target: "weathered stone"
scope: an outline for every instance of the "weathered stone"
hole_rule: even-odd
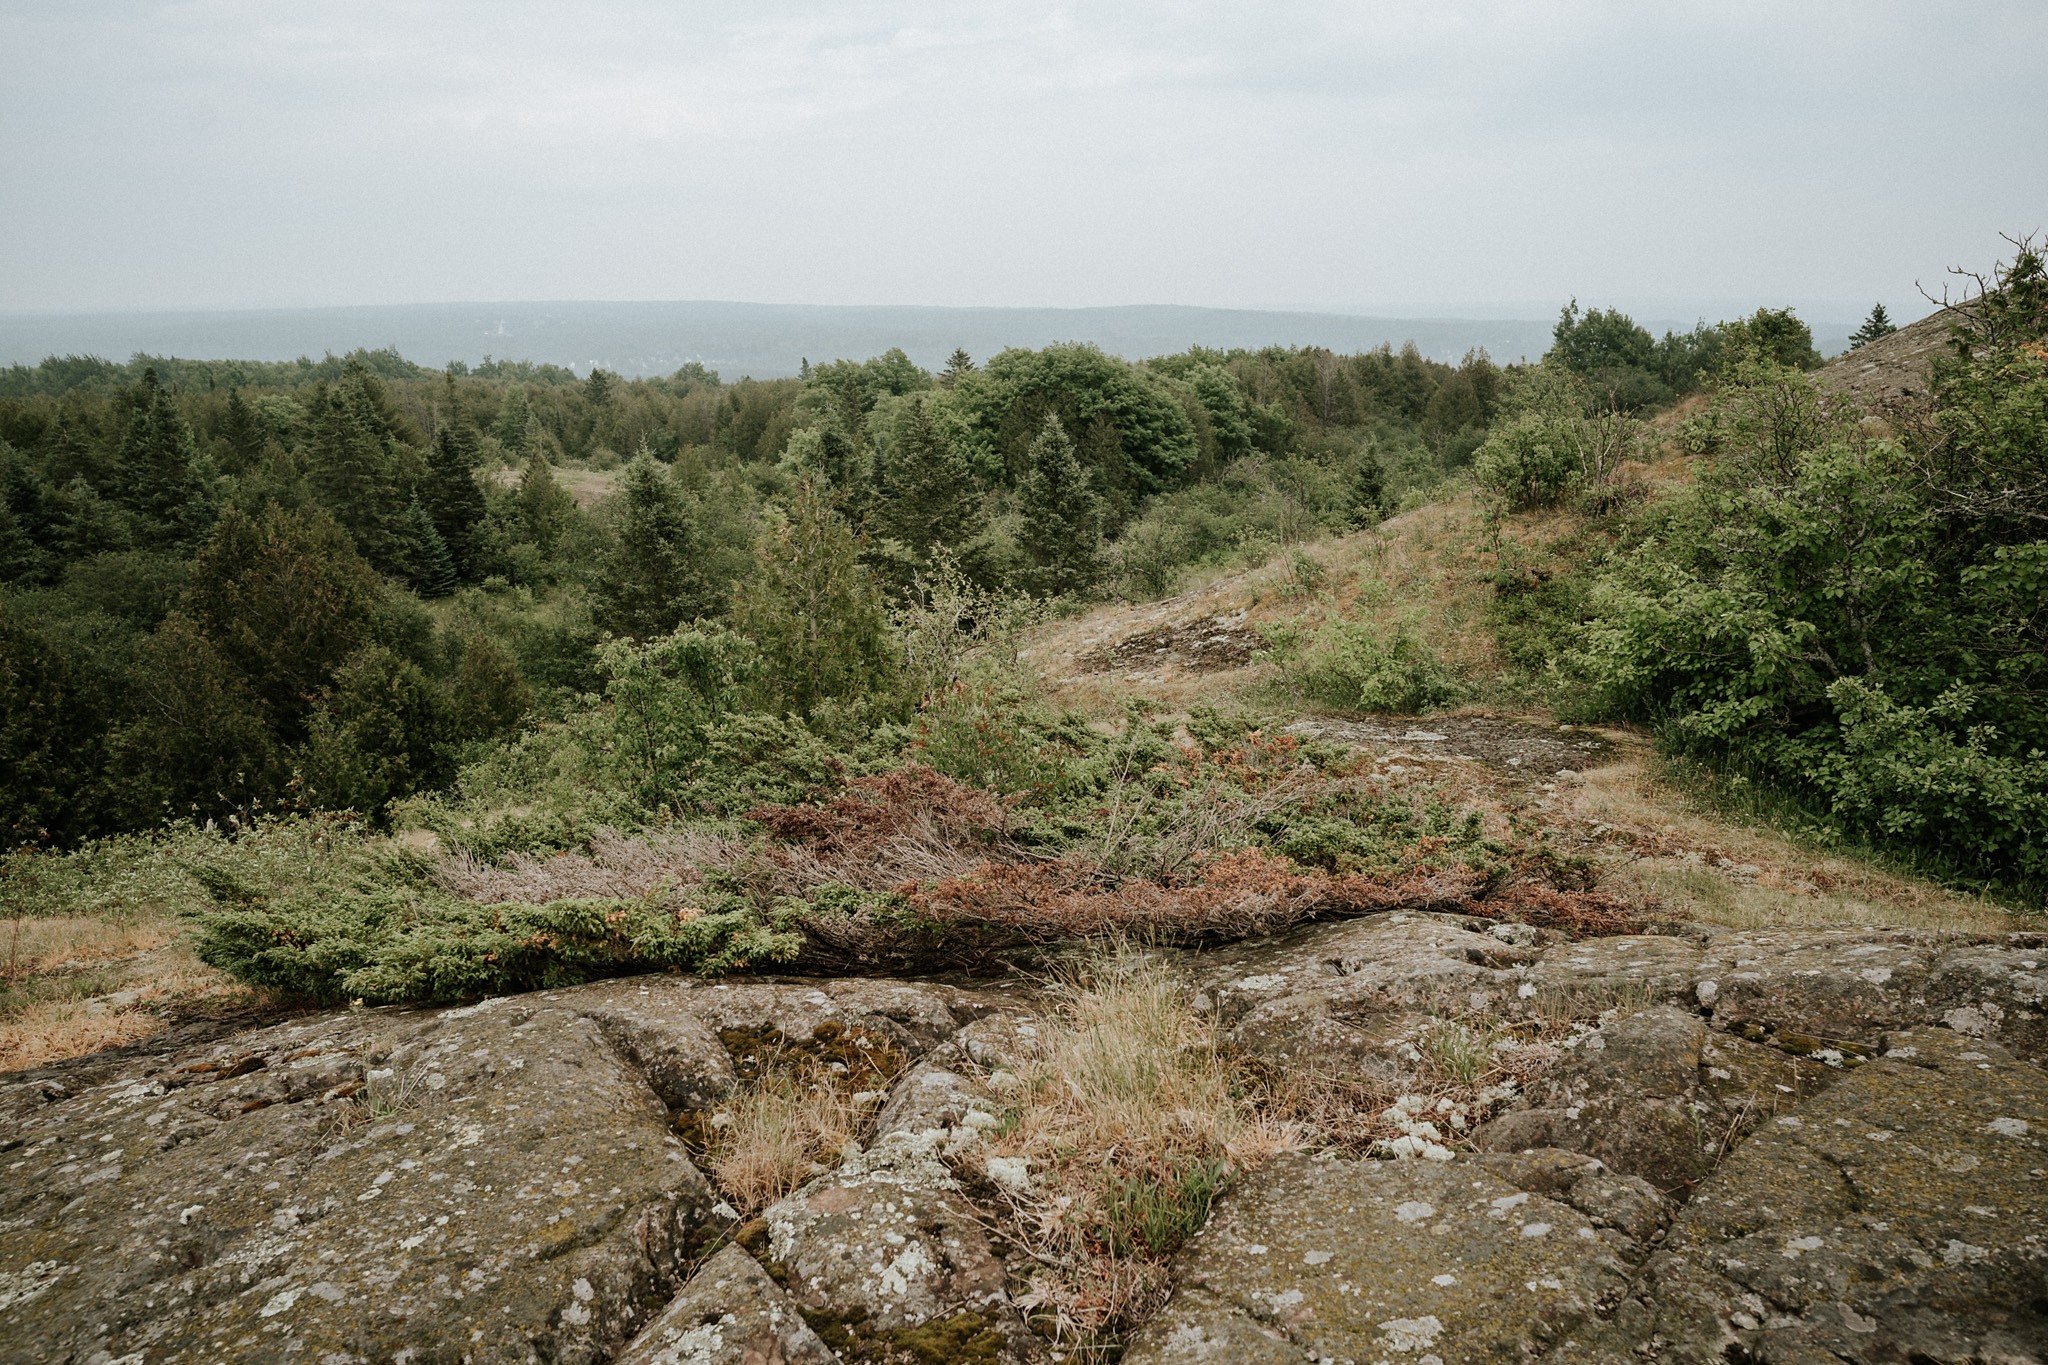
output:
[[[1921,1022],[1942,1024],[1959,1033],[1991,1041],[2020,1056],[2037,1061],[2048,1060],[2048,952],[2036,934],[2014,934],[2003,944],[1972,945],[1952,950],[1936,959],[1927,989],[1928,1008]]]
[[[1690,1005],[1702,950],[1699,945],[1679,937],[1660,935],[1620,935],[1567,942],[1548,949],[1527,976],[1535,991],[1530,998],[1537,1009],[1593,1004],[1592,1014],[1616,1005],[1632,1008],[1684,999]]]
[[[481,1360],[605,1360],[673,1286],[713,1197],[668,1130],[666,1110],[590,1021],[557,997],[535,996],[434,1013],[378,1012],[320,1016],[240,1036],[219,1053],[165,1057],[51,1105],[20,1137],[0,1200],[0,1271],[16,1284],[0,1332],[8,1360],[267,1361],[301,1353],[306,1360],[439,1359],[451,1346]]]
[[[1415,1043],[1433,1015],[1496,1012],[1517,993],[1521,967],[1535,958],[1535,949],[1504,942],[1487,932],[1489,922],[1471,917],[1408,912],[1318,926],[1204,958],[1198,1007],[1212,1010],[1231,1043],[1273,1065],[1331,1075],[1359,1075],[1392,1082],[1411,1074],[1419,1057]]]
[[[1601,1161],[1584,1153],[1557,1148],[1533,1147],[1525,1149],[1480,1153],[1474,1159],[1491,1173],[1522,1189],[1551,1198],[1562,1199],[1581,1177],[1606,1169]]]
[[[707,1261],[663,1312],[618,1358],[618,1365],[838,1365],[838,1358],[805,1322],[798,1309],[750,1256],[731,1245]]]
[[[1473,1162],[1374,1162],[1298,1156],[1274,1160],[1224,1197],[1207,1225],[1182,1253],[1179,1289],[1124,1357],[1132,1365],[1234,1365],[1238,1362],[1436,1360],[1447,1363],[1527,1360],[1621,1294],[1627,1273],[1586,1218],[1574,1209],[1515,1188]]]
[[[1715,940],[1701,959],[1695,991],[1700,1006],[1710,1009],[1716,1027],[1817,1051],[1873,1047],[1886,1030],[1926,1022],[1934,962],[1943,949],[1958,945],[1959,937],[1900,930],[1762,930],[1725,935]]]
[[[1474,1133],[1474,1143],[1484,1151],[1511,1152],[1535,1148],[1561,1148],[1593,1155],[1617,1174],[1641,1177],[1666,1194],[1681,1194],[1710,1170],[1737,1141],[1778,1110],[1821,1087],[1836,1074],[1819,1062],[1789,1057],[1773,1048],[1709,1032],[1697,1013],[1661,1005],[1622,1016],[1576,1041],[1568,1058],[1530,1087],[1528,1106],[1503,1113]]]
[[[1037,1359],[1036,1344],[1007,1295],[1005,1269],[941,1157],[942,1130],[927,1129],[919,1133],[892,1133],[770,1208],[764,1216],[770,1240],[769,1258],[781,1268],[792,1295],[805,1307],[834,1321],[822,1334],[886,1358],[891,1346],[944,1327],[982,1343],[983,1359],[994,1362]]]
[[[1885,1057],[1855,1071],[1797,1113],[1776,1118],[1696,1193],[1612,1322],[1556,1347],[1551,1360],[1616,1365],[1648,1357],[1664,1365],[1719,1365],[1723,1362],[2040,1362],[2048,1350],[2048,1076],[1997,1048],[1942,1029],[1893,1033]]]
[[[1564,1200],[1590,1218],[1597,1227],[1616,1229],[1633,1242],[1646,1242],[1663,1224],[1669,1205],[1657,1189],[1643,1178],[1598,1170],[1584,1175],[1569,1188]]]
[[[379,1010],[308,1017],[197,1049],[144,1051],[0,1081],[0,1300],[0,1358],[39,1361],[117,1359],[143,1352],[148,1362],[390,1359],[607,1360],[673,1292],[697,1251],[725,1228],[715,1196],[687,1158],[667,1110],[714,1104],[737,1080],[734,1046],[879,1047],[901,1066],[995,1006],[953,987],[887,981],[725,982],[650,976],[439,1011]]]

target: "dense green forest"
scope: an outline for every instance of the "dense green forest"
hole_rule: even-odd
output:
[[[1514,698],[1578,719],[1644,721],[1669,745],[1791,801],[1819,835],[1898,851],[1958,880],[2023,889],[2048,876],[2048,565],[2040,532],[2048,426],[2048,299],[2038,255],[2026,250],[1959,324],[1928,405],[1874,420],[1814,386],[1811,334],[1785,309],[1657,340],[1619,312],[1568,306],[1539,365],[1441,364],[1406,351],[1192,351],[1135,364],[1074,344],[920,369],[901,353],[808,365],[800,379],[728,382],[694,367],[652,381],[507,363],[429,371],[388,352],[279,364],[63,358],[0,373],[0,801],[22,887],[59,852],[111,836],[247,838],[257,867],[285,828],[336,830],[319,874],[265,887],[212,863],[205,957],[249,980],[317,995],[448,998],[650,962],[710,969],[792,957],[826,911],[894,925],[891,893],[830,882],[800,904],[735,870],[705,871],[688,915],[600,897],[508,908],[460,895],[374,838],[398,824],[483,867],[637,831],[710,829],[728,843],[804,808],[858,812],[901,787],[939,810],[975,791],[997,801],[960,828],[1108,869],[1102,811],[1132,782],[1160,786],[1159,829],[1190,816],[1161,773],[1184,761],[1343,767],[1332,754],[1273,751],[1249,717],[1083,719],[1048,706],[1013,653],[1020,627],[1092,600],[1158,598],[1203,569],[1263,563],[1276,549],[1473,492],[1490,524],[1564,516],[1569,550],[1553,571],[1526,573],[1497,529],[1492,615]],[[1272,641],[1295,704],[1349,712],[1424,711],[1476,694],[1419,635],[1335,620],[1310,642]],[[1446,813],[1345,799],[1245,830],[1284,865],[1346,876],[1414,840],[1483,872],[1509,856]],[[1635,472],[1674,449],[1696,463],[1682,486],[1654,497]]]
[[[0,702],[0,771],[11,838],[56,845],[175,818],[238,820],[277,810],[348,809],[376,816],[395,798],[448,783],[463,757],[538,720],[561,720],[606,685],[604,640],[648,641],[693,621],[737,631],[766,661],[758,704],[806,717],[857,692],[888,690],[890,611],[942,576],[996,593],[1165,593],[1189,566],[1253,559],[1300,537],[1372,522],[1467,461],[1491,417],[1501,371],[1480,354],[1453,368],[1404,352],[1190,352],[1137,366],[1077,345],[1001,353],[983,368],[963,354],[932,375],[897,353],[807,367],[802,379],[726,383],[696,367],[650,382],[510,363],[429,371],[387,352],[278,364],[62,358],[0,374]]]

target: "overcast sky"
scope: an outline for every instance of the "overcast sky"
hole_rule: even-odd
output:
[[[1069,306],[1145,302],[1400,313],[1548,315],[1569,295],[1667,317],[1782,301],[1849,316],[1881,297],[1916,317],[1913,283],[1998,257],[1998,232],[2048,227],[2048,4],[2042,0],[1638,3],[917,4],[891,3],[294,3],[206,0],[177,4],[0,2],[0,311],[552,299],[664,299]]]

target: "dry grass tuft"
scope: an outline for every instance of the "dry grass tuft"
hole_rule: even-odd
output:
[[[847,1144],[858,1138],[872,1116],[875,1100],[856,1101],[828,1074],[774,1075],[742,1090],[712,1116],[707,1169],[733,1206],[742,1213],[753,1213],[790,1193],[813,1176],[824,1172]]]
[[[1022,1186],[989,1181],[985,1187],[1042,1268],[1021,1301],[1064,1341],[1084,1340],[1134,1321],[1164,1297],[1168,1257],[1205,1220],[1210,1202],[1231,1177],[1301,1143],[1297,1125],[1260,1114],[1242,1100],[1239,1069],[1219,1050],[1212,1027],[1192,1011],[1187,983],[1155,959],[1123,947],[1109,952],[1056,985],[1035,1053],[1017,1062],[1016,1101],[997,1137],[970,1152],[986,1171],[1020,1159],[1031,1180]]]

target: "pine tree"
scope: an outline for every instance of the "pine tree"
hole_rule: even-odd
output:
[[[758,645],[765,667],[761,683],[772,692],[764,702],[808,714],[825,700],[885,691],[893,682],[893,659],[889,650],[883,593],[858,562],[859,544],[809,481],[798,486],[782,515],[760,541],[754,575],[742,582],[732,602],[735,626]]]
[[[582,397],[592,408],[604,405],[611,396],[615,377],[603,369],[594,367],[582,387]]]
[[[212,522],[214,511],[209,494],[197,468],[198,452],[195,436],[151,367],[144,371],[140,394],[120,449],[118,494],[121,502],[142,519],[150,539],[167,544],[186,543],[198,537]]]
[[[973,372],[977,369],[968,352],[963,348],[956,348],[951,354],[939,378],[940,385],[950,387],[966,374]]]
[[[526,443],[531,410],[524,386],[513,384],[507,387],[492,433],[508,452],[521,455],[526,453]]]
[[[551,466],[540,450],[535,449],[528,455],[517,490],[517,504],[527,538],[545,554],[551,555],[574,507],[573,498],[554,477]]]
[[[453,593],[459,581],[454,559],[428,511],[417,499],[408,505],[402,523],[403,554],[403,578],[423,598],[440,598]]]
[[[420,499],[449,554],[458,577],[466,581],[477,578],[477,529],[487,513],[484,493],[473,476],[478,454],[478,435],[466,422],[451,421],[438,429],[428,451],[426,472]]]
[[[309,481],[317,501],[349,532],[362,556],[382,572],[403,573],[407,537],[405,527],[406,506],[399,496],[392,437],[359,373],[350,373],[318,406],[311,443]]]
[[[891,497],[883,509],[881,520],[885,531],[908,547],[922,563],[929,563],[935,550],[949,550],[955,558],[986,530],[986,518],[970,466],[935,421],[921,396],[913,401],[891,469]]]
[[[256,467],[262,459],[267,437],[264,427],[250,406],[240,397],[238,389],[231,389],[219,435],[227,447],[227,472],[240,475]]]
[[[1079,591],[1091,586],[1100,574],[1102,503],[1057,416],[1050,416],[1028,452],[1025,472],[1017,487],[1023,520],[1018,539],[1028,563],[1026,578],[1033,589],[1048,595]]]
[[[644,639],[669,633],[681,623],[711,613],[717,605],[703,571],[703,538],[692,501],[644,448],[627,467],[614,540],[601,561],[593,589],[595,620],[601,628],[622,636]]]
[[[252,517],[230,506],[194,559],[182,607],[262,706],[267,720],[287,743],[302,737],[311,699],[325,687],[340,662],[376,634],[383,611],[383,586],[338,525],[316,507],[288,513],[273,503]]]
[[[1850,337],[1850,349],[1854,350],[1897,331],[1896,326],[1892,323],[1882,302],[1877,302],[1864,322]]]

